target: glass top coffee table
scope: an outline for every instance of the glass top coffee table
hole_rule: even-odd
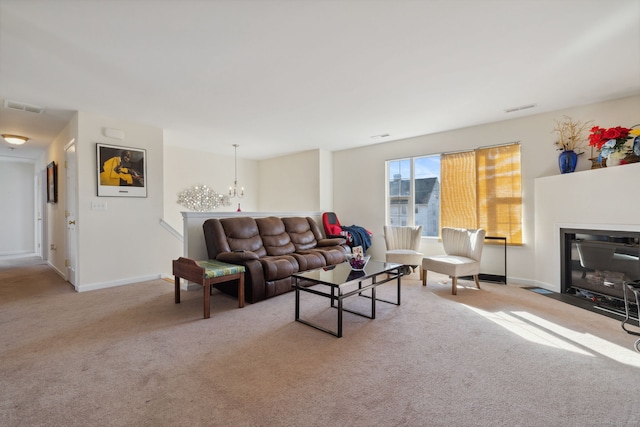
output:
[[[342,320],[344,311],[375,320],[375,309],[376,301],[399,305],[401,301],[401,264],[370,260],[363,271],[352,270],[348,262],[297,273],[293,275],[295,279],[294,285],[295,293],[295,320],[337,337],[342,337]],[[330,306],[337,308],[337,331],[332,330],[313,323],[300,317],[300,292],[309,293],[325,297],[330,300]],[[343,300],[354,295],[371,299],[371,315],[346,309],[343,306]],[[376,287],[393,280],[397,280],[397,301],[392,301],[376,298]],[[366,290],[371,290],[371,295],[362,294]]]

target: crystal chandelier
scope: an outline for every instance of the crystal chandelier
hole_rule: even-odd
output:
[[[239,190],[238,191],[237,184],[237,149],[239,145],[237,144],[233,144],[235,151],[235,160],[234,179],[234,183],[232,187],[229,187],[229,194],[228,194],[230,198],[243,198],[244,194],[244,187],[243,187]]]
[[[200,212],[204,212],[211,211],[221,206],[230,206],[229,198],[226,195],[220,194],[205,185],[196,185],[179,193],[177,202],[181,205],[189,209]]]

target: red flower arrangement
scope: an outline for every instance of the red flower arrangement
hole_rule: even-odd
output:
[[[623,147],[629,137],[630,129],[618,126],[617,127],[605,129],[595,125],[591,130],[591,134],[589,136],[589,145],[595,147],[600,151],[604,145],[611,140],[615,140],[615,146],[611,148],[615,151]]]

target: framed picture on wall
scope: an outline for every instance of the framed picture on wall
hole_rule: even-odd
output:
[[[46,173],[47,187],[47,203],[57,203],[57,166],[54,161],[47,165]]]
[[[96,144],[97,166],[97,195],[100,197],[147,197],[146,174],[146,150],[135,148],[109,145],[98,143]]]

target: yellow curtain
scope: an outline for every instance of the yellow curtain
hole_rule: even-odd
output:
[[[470,151],[441,155],[441,191],[440,218],[442,227],[477,228],[477,209],[475,152]]]
[[[509,244],[522,244],[522,211],[520,149],[518,144],[480,149],[476,151],[476,159],[478,179],[478,226],[487,229],[487,235],[507,237]]]
[[[441,219],[443,227],[484,228],[489,236],[507,237],[508,245],[522,245],[522,213],[520,147],[518,143],[509,145],[478,149],[474,152],[455,153],[443,155],[441,163]]]

